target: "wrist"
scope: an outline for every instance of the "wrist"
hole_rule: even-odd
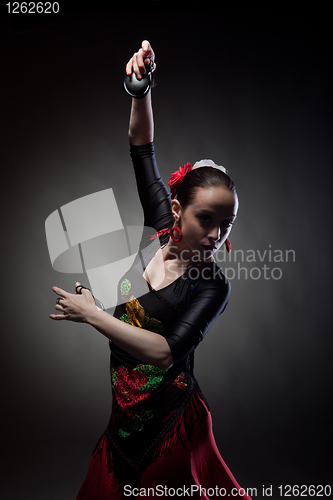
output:
[[[99,314],[104,312],[103,310],[99,308],[95,305],[92,305],[86,312],[85,316],[84,317],[84,322],[92,326],[94,326],[97,324],[99,316]]]

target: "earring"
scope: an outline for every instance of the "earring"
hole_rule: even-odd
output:
[[[231,244],[229,239],[228,237],[225,241],[225,244],[227,252],[230,253],[231,249]]]
[[[170,236],[174,242],[180,242],[182,238],[182,234],[181,230],[178,226],[174,225],[170,230]],[[178,234],[178,238],[175,238],[173,231],[176,231]],[[176,223],[178,222],[177,220]]]

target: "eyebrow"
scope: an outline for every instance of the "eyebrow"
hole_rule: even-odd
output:
[[[216,212],[210,210],[205,208],[203,208],[199,210],[199,214],[201,212],[206,212],[213,215],[216,215]],[[233,215],[233,214],[231,215],[226,217],[223,219],[228,219],[232,218],[236,219],[237,217],[237,215]]]
[[[215,212],[205,208],[201,208],[200,210],[199,208],[199,212],[205,211],[206,212],[213,214],[217,213]]]

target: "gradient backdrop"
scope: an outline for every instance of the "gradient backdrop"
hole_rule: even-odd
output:
[[[108,422],[111,407],[108,340],[86,325],[52,322],[47,316],[54,310],[55,296],[50,288],[55,284],[71,291],[77,279],[87,284],[85,275],[61,274],[52,269],[46,244],[44,222],[50,213],[70,201],[112,186],[124,225],[142,224],[142,214],[129,157],[127,134],[130,100],[122,86],[125,62],[147,37],[156,51],[156,87],[153,93],[156,131],[155,138],[157,160],[165,183],[180,165],[207,157],[227,167],[237,186],[240,200],[239,216],[231,235],[233,249],[256,252],[255,262],[220,262],[221,267],[235,268],[230,304],[196,351],[196,375],[211,406],[215,436],[220,452],[242,487],[257,488],[257,498],[262,498],[262,486],[274,485],[272,498],[279,498],[278,485],[327,485],[332,478],[330,413],[332,340],[331,135],[331,43],[328,21],[317,16],[258,10],[215,10],[213,1],[186,9],[159,2],[105,8],[93,1],[89,7],[67,5],[60,0],[60,13],[47,16],[8,15],[4,1],[1,10],[1,178],[2,193],[1,354],[1,437],[1,500],[72,500],[85,477],[93,448]],[[287,262],[270,262],[268,249],[285,257],[287,250],[295,250]],[[237,263],[247,269],[238,273]]]

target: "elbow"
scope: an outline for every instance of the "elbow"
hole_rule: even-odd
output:
[[[153,135],[148,133],[149,134],[135,132],[130,129],[128,135],[129,143],[133,145],[134,146],[139,146],[149,144],[153,142]]]
[[[147,361],[152,365],[162,370],[168,370],[173,364],[173,356],[170,348],[165,338],[158,334],[154,334],[154,338],[158,344],[154,344],[154,348],[150,351],[150,355]]]
[[[131,131],[131,127],[128,132],[128,135],[129,143],[133,145],[138,145],[136,144],[137,140],[137,134],[134,134],[132,130]]]
[[[162,358],[155,363],[155,366],[163,370],[167,370],[173,366],[173,358],[171,352],[167,354]]]

